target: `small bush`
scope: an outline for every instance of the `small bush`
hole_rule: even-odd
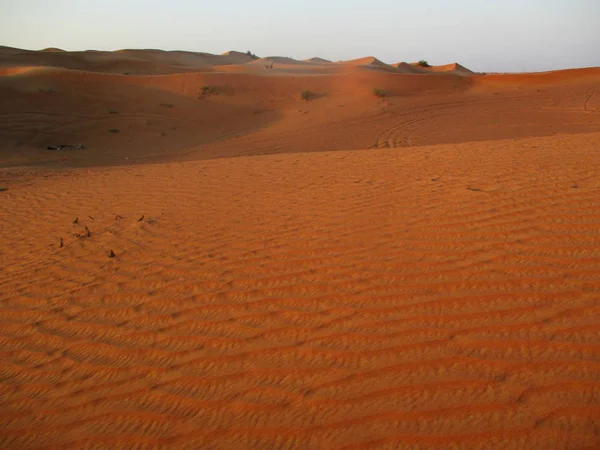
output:
[[[260,58],[256,55],[257,54],[252,53],[249,49],[246,54],[250,57],[255,60]]]
[[[108,130],[110,131],[109,132],[113,133],[117,133],[121,130],[113,128]]]
[[[303,92],[302,90],[301,96],[302,100],[307,101],[312,97],[312,93],[308,90],[304,90]]]
[[[173,104],[169,103],[161,103],[160,106],[168,108],[173,108],[174,106]]]
[[[215,88],[211,86],[204,86],[201,88],[201,92],[200,95],[203,96],[209,95],[212,94],[216,94],[217,92]]]
[[[373,89],[373,94],[377,97],[378,97],[382,98],[386,96],[386,92],[381,89],[377,88]]]
[[[118,114],[118,111],[114,109],[110,109],[108,110],[109,114]]]
[[[430,67],[430,64],[425,60],[420,60],[418,63],[419,66],[426,67]]]

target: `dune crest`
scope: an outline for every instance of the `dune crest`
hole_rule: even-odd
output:
[[[315,64],[333,64],[333,62],[329,60],[322,58],[318,57],[314,57],[306,60],[302,60],[305,62]]]
[[[380,68],[392,69],[392,67],[384,63],[378,59],[372,56],[361,58],[355,60],[343,61],[338,62],[338,64],[346,65],[351,66],[360,66]]]
[[[418,62],[407,64],[422,73],[451,73],[456,75],[465,76],[470,76],[475,74],[474,72],[461,65],[458,63],[454,63],[443,65],[437,65],[439,66],[431,65],[426,66]],[[401,64],[403,65],[407,63],[399,63],[398,66]]]
[[[51,52],[55,53],[60,52],[65,52],[65,50],[59,48],[53,47],[49,47],[39,51],[44,52]]]

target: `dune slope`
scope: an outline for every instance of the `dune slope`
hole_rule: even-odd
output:
[[[194,159],[260,154],[376,148],[391,148],[552,135],[558,133],[585,133],[597,131],[600,125],[598,88],[600,81],[599,69],[520,75],[457,76],[450,74],[423,75],[364,69],[360,66],[303,64],[299,66],[328,70],[334,66],[331,73],[298,74],[292,69],[259,69],[269,75],[244,68],[252,65],[229,65],[242,71],[133,76],[49,68],[15,67],[0,70],[0,137],[4,145],[0,147],[0,166],[40,165],[69,166],[126,164],[159,160]],[[84,151],[51,153],[45,148],[64,143],[86,145]],[[304,91],[310,92],[310,101],[304,101],[300,95]],[[374,90],[385,92],[385,98],[375,97]]]

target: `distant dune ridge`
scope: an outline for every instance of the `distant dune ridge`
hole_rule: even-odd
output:
[[[481,449],[597,449],[600,435],[600,151],[600,67],[511,75],[474,73],[457,63],[428,67],[407,63],[387,64],[372,56],[344,62],[283,57],[259,58],[245,52],[209,53],[147,49],[71,52],[51,48],[35,52],[0,46],[0,448],[106,448]]]
[[[250,64],[256,66],[268,64],[286,65],[315,65],[324,66],[335,64],[325,59],[316,57],[301,61],[288,57],[271,56],[260,58],[254,58],[246,52],[231,51],[218,55],[208,53],[184,51],[167,51],[155,49],[125,49],[112,52],[91,50],[70,52],[52,47],[37,51],[22,50],[9,47],[0,47],[0,54],[5,55],[0,66],[49,66],[69,69],[113,73],[121,72],[127,68],[131,69],[132,74],[159,74],[189,72],[219,66]],[[473,73],[457,63],[444,66],[434,66],[410,71],[405,63],[389,65],[372,56],[354,60],[337,62],[336,65],[360,66],[393,71],[397,67],[405,73],[423,74],[437,72],[452,72],[465,75]]]
[[[258,63],[271,62],[279,64],[306,64],[305,62],[296,60],[292,58],[288,57],[282,57],[270,56],[272,57],[267,57],[261,58],[256,61]]]

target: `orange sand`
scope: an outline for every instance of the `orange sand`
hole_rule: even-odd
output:
[[[340,64],[314,59],[299,63],[275,58],[273,70],[236,52],[220,55],[149,51],[98,52],[22,51],[0,47],[0,264],[0,448],[420,448],[527,448],[562,449],[597,448],[600,444],[600,94],[600,69],[512,75],[468,75],[460,65],[419,74],[369,58]],[[47,145],[84,143],[84,150],[47,151]],[[143,68],[142,75],[125,75],[107,67]],[[303,89],[312,92],[309,102],[301,99]]]

